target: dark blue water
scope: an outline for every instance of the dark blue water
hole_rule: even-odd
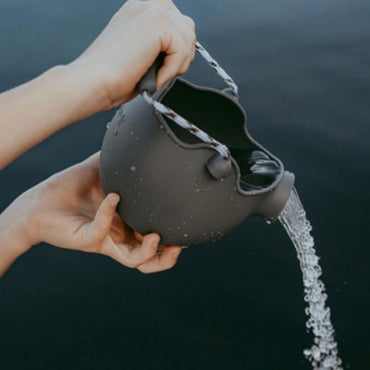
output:
[[[0,281],[0,368],[5,370],[24,369],[226,369],[310,369],[301,351],[311,344],[311,336],[306,333],[302,281],[294,249],[280,224],[267,225],[262,219],[249,220],[219,242],[184,250],[175,269],[161,274],[143,275],[102,256],[79,253],[41,245],[20,258]],[[370,269],[369,217],[370,103],[370,3],[366,1],[304,0],[300,1],[184,0],[175,3],[196,21],[198,39],[236,81],[240,88],[241,101],[247,110],[251,134],[284,161],[286,168],[296,173],[296,186],[311,222],[325,282],[341,357],[347,369],[370,369],[369,273]],[[0,91],[5,90],[33,78],[55,64],[71,62],[94,39],[121,3],[117,1],[47,0],[0,0]],[[0,174],[0,204],[1,210],[21,192],[55,172],[86,157],[99,148],[112,111],[100,114],[60,132],[16,161]],[[199,56],[185,77],[194,82],[224,88],[224,84]]]

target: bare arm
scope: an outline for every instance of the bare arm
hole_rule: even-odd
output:
[[[62,128],[73,122],[83,119],[107,106],[107,100],[104,90],[93,84],[90,80],[83,77],[77,70],[67,66],[57,66],[52,68],[33,80],[0,95],[0,169],[5,166],[21,154]]]
[[[160,236],[155,233],[141,235],[127,226],[115,211],[117,205],[120,199],[118,194],[112,193],[105,195],[101,186],[99,176],[99,152],[82,162],[68,168],[54,175],[25,192],[12,202],[0,216],[0,278],[18,257],[40,242],[44,242],[59,247],[93,253],[98,253],[110,257],[125,266],[136,269],[144,273],[151,273],[169,269],[174,266],[181,251],[181,246],[160,244]]]
[[[78,58],[67,65],[55,66],[36,78],[20,86],[0,94],[0,170],[21,154],[61,128],[101,111],[106,110],[130,100],[136,96],[135,87],[161,51],[167,53],[164,62],[157,75],[157,90],[173,77],[186,72],[195,55],[195,26],[192,19],[180,13],[171,0],[152,0],[148,1],[128,0],[113,17],[106,27],[96,39]],[[21,195],[0,214],[0,277],[15,259],[36,244],[44,242],[60,247],[104,254],[129,267],[135,268],[145,273],[160,271],[170,268],[174,265],[181,250],[180,246],[159,246],[160,237],[153,232],[144,236],[127,227],[115,212],[119,197],[113,194],[105,195],[101,189],[98,172],[98,154],[50,178]]]
[[[135,87],[143,75],[153,63],[159,52],[164,51],[167,55],[157,77],[158,89],[173,76],[185,73],[194,57],[195,49],[195,26],[191,18],[183,15],[170,0],[152,0],[147,2],[134,0],[129,0],[121,7],[95,41],[75,60],[67,65],[60,65],[52,68],[33,80],[0,95],[0,170],[18,156],[63,127],[99,112],[126,102],[136,96]]]

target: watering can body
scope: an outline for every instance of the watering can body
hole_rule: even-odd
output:
[[[101,153],[100,176],[105,193],[115,192],[122,196],[117,211],[127,225],[142,234],[155,232],[161,235],[161,243],[169,245],[195,245],[217,240],[234,229],[250,216],[261,216],[272,221],[276,219],[286,203],[294,183],[294,175],[284,170],[281,161],[251,137],[247,130],[245,112],[238,99],[227,91],[196,85],[180,77],[175,77],[151,96],[154,100],[165,104],[190,120],[229,148],[231,155],[228,161],[223,161],[212,145],[206,143],[174,123],[167,117],[155,110],[141,95],[120,107],[110,123],[103,141]],[[253,184],[253,157],[256,153],[262,156],[262,166],[256,170],[264,172],[263,166],[273,168],[263,180]]]

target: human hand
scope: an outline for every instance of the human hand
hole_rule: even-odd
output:
[[[129,228],[115,212],[116,207],[119,201],[119,195],[114,193],[105,196],[99,181],[99,161],[100,153],[96,153],[82,162],[52,176],[29,190],[16,199],[8,208],[7,213],[19,218],[23,218],[23,231],[28,244],[32,245],[44,242],[60,247],[107,255],[127,267],[135,268],[144,273],[150,273],[165,270],[174,266],[181,251],[182,246],[169,246],[159,245],[159,234],[151,233],[143,236]],[[162,250],[162,254],[157,254],[157,250]]]
[[[76,70],[79,75],[86,75],[86,79],[95,80],[98,85],[105,90],[107,95],[106,104],[109,104],[100,110],[106,110],[130,100],[138,94],[134,89],[139,81],[154,62],[161,50],[166,53],[163,66],[159,70],[157,76],[157,91],[165,83],[177,75],[186,73],[195,55],[195,46],[196,38],[194,21],[180,12],[171,0],[152,0],[148,1],[128,0],[116,13],[105,28],[95,40],[76,60],[69,64],[70,68]]]

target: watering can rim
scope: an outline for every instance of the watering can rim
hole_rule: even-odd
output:
[[[237,98],[221,90],[212,87],[200,85],[189,81],[179,76],[176,76],[163,85],[161,89],[155,92],[152,96],[154,99],[160,102],[167,94],[175,83],[178,82],[182,83],[198,90],[213,93],[219,95],[227,99],[236,105],[244,119],[243,128],[246,138],[266,153],[279,164],[281,170],[274,182],[265,188],[258,190],[252,190],[246,191],[241,188],[240,184],[241,174],[239,165],[235,159],[231,156],[231,161],[236,172],[236,188],[239,193],[244,196],[248,196],[261,195],[273,191],[279,184],[284,177],[285,169],[282,161],[253,138],[249,133],[247,129],[247,115],[243,107],[239,102]],[[178,138],[169,126],[161,113],[153,109],[153,113],[157,116],[158,120],[163,124],[166,129],[166,131],[173,141],[181,147],[185,149],[189,149],[193,150],[200,149],[210,149],[213,153],[217,153],[213,147],[209,144],[204,142],[202,143],[190,144],[183,141]],[[142,96],[139,97],[144,100]]]

